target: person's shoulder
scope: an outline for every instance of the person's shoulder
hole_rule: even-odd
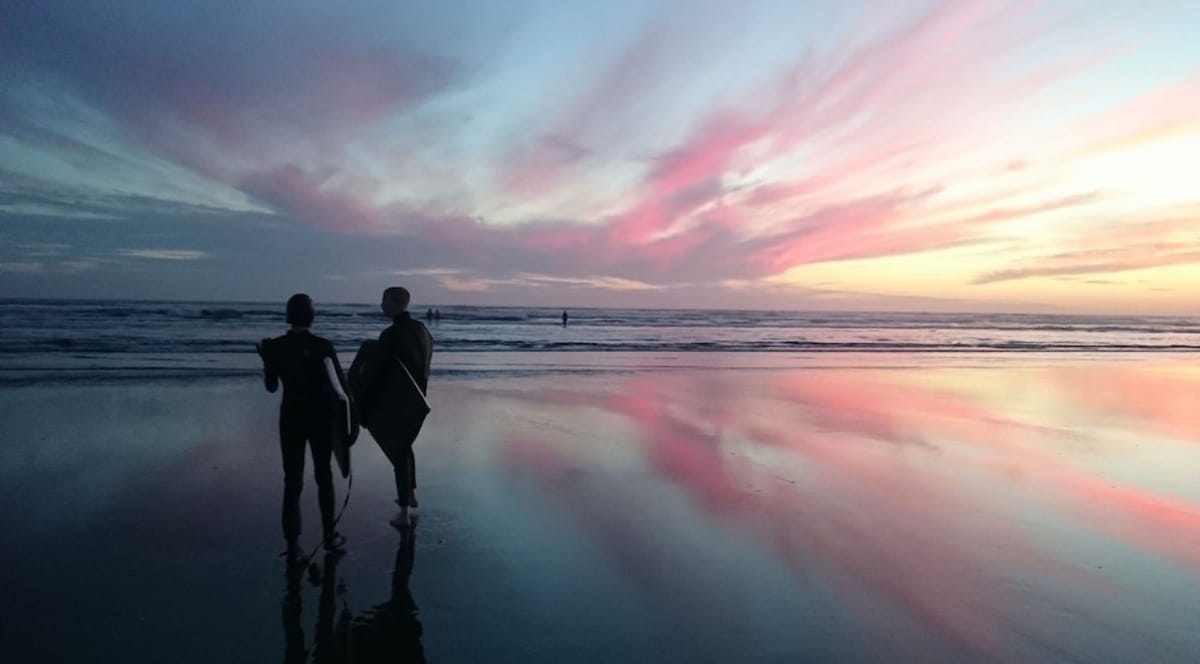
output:
[[[263,339],[262,346],[265,350],[271,351],[276,350],[283,346],[286,343],[287,335]]]
[[[410,317],[407,321],[408,329],[419,338],[432,339],[432,335],[426,325],[420,321]]]
[[[332,353],[335,349],[333,343],[328,339],[324,337],[310,333],[312,338],[312,343],[324,350],[326,350]]]

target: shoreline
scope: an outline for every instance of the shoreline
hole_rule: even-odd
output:
[[[701,369],[710,370],[780,370],[806,368],[887,369],[966,367],[1030,367],[1104,363],[1121,364],[1200,363],[1200,351],[1159,349],[1130,352],[1116,349],[1108,351],[867,351],[831,351],[817,352],[767,351],[436,351],[432,375],[435,379],[455,381],[497,377],[509,377],[583,373],[600,374]],[[239,354],[117,354],[58,359],[57,366],[48,366],[44,358],[13,358],[0,369],[0,385],[11,387],[35,386],[41,384],[127,384],[143,382],[213,381],[254,379],[262,373],[253,351]],[[342,351],[338,358],[348,367],[354,354]]]

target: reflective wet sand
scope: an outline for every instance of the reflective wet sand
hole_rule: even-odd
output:
[[[342,529],[350,541],[347,555],[297,579],[286,572],[277,517],[282,478],[275,431],[275,400],[252,381],[78,384],[8,388],[0,410],[0,507],[5,533],[0,611],[6,651],[44,661],[280,661],[316,648],[324,661],[364,661],[369,652],[435,661],[1194,661],[1200,640],[1200,357],[1173,355],[1126,358],[904,358],[814,358],[761,355],[656,357],[652,369],[597,373],[579,370],[604,359],[594,355],[562,372],[499,372],[434,382],[432,414],[417,449],[422,508],[414,540],[404,540],[386,524],[393,513],[390,469],[368,437],[356,446],[354,487]],[[306,543],[316,542],[315,486],[308,480],[304,496]]]

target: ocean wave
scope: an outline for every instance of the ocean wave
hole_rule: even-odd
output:
[[[1165,340],[1155,343],[1103,340],[1093,342],[1067,341],[997,340],[991,341],[927,343],[893,340],[867,341],[858,340],[828,341],[790,339],[738,340],[660,340],[631,342],[618,340],[581,341],[577,340],[519,339],[441,339],[435,344],[438,351],[473,352],[522,352],[535,351],[558,352],[653,352],[668,351],[777,352],[792,351],[839,352],[892,351],[901,352],[1010,351],[1066,352],[1089,351],[1200,351],[1200,344]],[[199,354],[248,355],[256,352],[253,339],[120,339],[53,338],[0,344],[0,356],[14,357],[43,355],[84,359],[93,356],[150,354],[184,356]],[[344,352],[356,349],[364,337],[332,339],[335,346]]]
[[[571,310],[570,326],[561,328],[558,308],[441,307],[442,320],[431,325],[438,351],[481,352],[785,352],[1113,352],[1186,352],[1200,349],[1200,321],[1184,317],[902,313],[585,309]],[[96,358],[161,356],[184,358],[201,353],[236,358],[251,355],[257,340],[281,334],[285,328],[282,305],[229,302],[104,302],[4,301],[0,303],[0,355],[6,362],[47,357],[57,362],[85,364]],[[363,340],[377,337],[384,324],[376,305],[319,305],[315,330],[344,352],[352,352]],[[418,318],[427,309],[416,307]]]

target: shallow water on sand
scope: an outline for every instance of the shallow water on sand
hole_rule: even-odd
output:
[[[363,662],[372,627],[396,657],[412,658],[418,647],[430,661],[1193,661],[1200,645],[1200,359],[1190,355],[1146,356],[1133,360],[946,361],[921,369],[922,359],[869,368],[814,366],[803,359],[742,355],[726,369],[711,355],[614,373],[501,374],[438,382],[430,390],[434,409],[417,448],[422,510],[411,549],[386,523],[393,514],[390,470],[369,437],[356,445],[354,489],[341,528],[350,541],[347,555],[338,562],[319,560],[322,578],[289,579],[282,558],[277,509],[283,482],[275,431],[275,399],[251,379],[9,387],[0,406],[1,624],[6,661],[283,661],[319,644],[321,660],[348,647]],[[306,543],[316,542],[315,488],[307,479],[304,497]]]

